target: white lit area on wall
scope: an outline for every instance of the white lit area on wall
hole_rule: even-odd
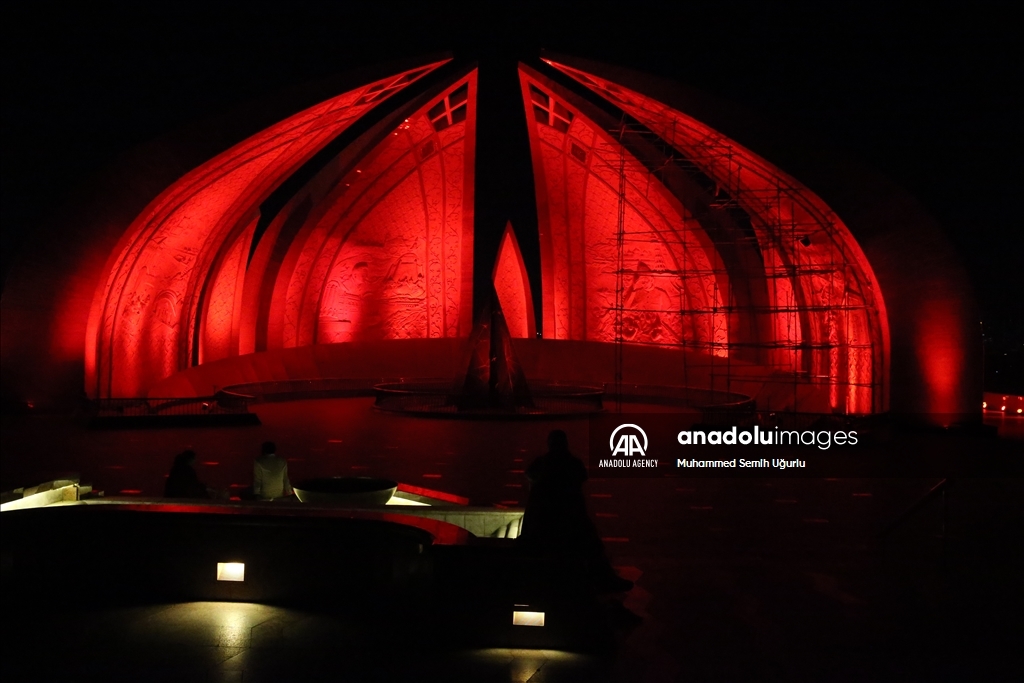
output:
[[[244,582],[245,564],[241,562],[219,562],[217,565],[217,580],[221,581]]]

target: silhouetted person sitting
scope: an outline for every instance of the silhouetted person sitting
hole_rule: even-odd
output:
[[[277,456],[275,442],[268,441],[262,444],[261,455],[254,461],[253,484],[253,494],[257,499],[270,500],[292,495],[293,490],[288,477],[287,464],[286,460]]]
[[[194,468],[197,456],[193,450],[185,450],[176,456],[165,485],[165,498],[210,498],[208,489],[200,480]]]
[[[532,462],[525,473],[532,482],[522,526],[521,541],[530,551],[553,556],[573,556],[583,559],[598,590],[602,592],[618,592],[630,590],[634,583],[617,576],[607,559],[598,533],[588,516],[582,486],[588,477],[585,465],[569,451],[567,435],[563,430],[553,430],[548,437],[548,452]]]

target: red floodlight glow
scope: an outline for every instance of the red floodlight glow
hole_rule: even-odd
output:
[[[105,279],[98,291],[89,316],[85,351],[86,383],[91,393],[99,397],[144,395],[150,385],[195,362],[237,354],[241,275],[260,204],[291,174],[340,133],[378,103],[445,62],[438,62],[359,87],[309,108],[250,137],[188,173],[165,190],[130,225],[109,260]]]
[[[837,214],[807,187],[755,153],[692,117],[648,96],[588,72],[546,58],[546,62],[621,109],[676,150],[714,185],[714,190],[681,192],[677,198],[628,151],[577,112],[564,134],[538,112],[530,120],[542,242],[542,260],[554,264],[544,268],[545,337],[588,339],[608,338],[594,312],[611,308],[607,299],[609,265],[592,272],[602,259],[593,251],[615,234],[614,218],[621,201],[625,204],[621,229],[629,238],[624,252],[623,339],[636,343],[678,345],[718,356],[746,355],[747,360],[827,379],[828,401],[833,411],[863,414],[887,409],[888,320],[879,284],[865,255]],[[719,236],[722,228],[704,218],[722,204],[745,212],[758,245],[745,253],[732,246],[739,241]],[[936,360],[925,371],[939,394],[933,413],[949,407],[947,379],[959,375],[952,352]],[[544,109],[558,88],[523,67],[521,77],[527,108]],[[583,211],[565,211],[567,203],[583,205]],[[626,176],[621,185],[601,175]],[[732,307],[733,315],[718,312]]]
[[[511,223],[507,223],[492,276],[493,283],[511,336],[515,338],[531,338],[535,336],[535,321],[533,303],[527,271]]]
[[[290,265],[279,274],[270,306],[266,348],[294,347],[353,341],[455,337],[468,334],[472,311],[473,184],[475,157],[476,75],[475,69],[422,107],[398,128],[401,135],[388,135],[367,154],[361,168],[348,175],[310,213],[284,260]],[[430,118],[439,107],[447,113]]]

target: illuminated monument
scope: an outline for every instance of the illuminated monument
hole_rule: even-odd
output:
[[[527,378],[548,381],[689,387],[746,394],[762,409],[837,414],[902,413],[946,424],[979,415],[981,355],[967,279],[948,244],[912,200],[880,179],[803,146],[678,85],[622,69],[550,54],[518,70],[532,161],[539,235],[540,292],[534,291],[514,226],[505,227],[494,261],[474,263],[474,176],[503,170],[476,155],[477,69],[445,58],[347,77],[344,81],[290,93],[239,114],[171,135],[124,159],[62,208],[9,281],[3,299],[4,399],[47,405],[75,400],[83,389],[90,398],[209,395],[226,386],[274,379],[456,377],[474,316],[474,271],[489,272]]]

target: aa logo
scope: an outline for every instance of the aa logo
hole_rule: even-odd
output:
[[[643,429],[634,424],[622,424],[612,432],[609,442],[612,457],[619,455],[631,457],[636,456],[645,457],[648,446],[648,438]]]

